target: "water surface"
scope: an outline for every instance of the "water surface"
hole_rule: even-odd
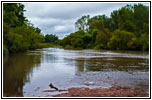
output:
[[[45,96],[50,95],[50,93],[43,92],[41,91],[50,89],[48,85],[52,82],[57,88],[63,89],[71,87],[84,86],[92,88],[97,87],[125,86],[128,86],[134,88],[139,88],[148,91],[149,87],[149,56],[148,52],[130,51],[108,51],[102,50],[98,51],[94,50],[68,50],[53,48],[46,48],[42,49],[39,49],[25,53],[12,54],[7,57],[4,57],[3,62],[4,66],[3,67],[3,96],[25,96],[29,97],[38,96]],[[94,84],[87,85],[88,82],[93,82]],[[56,93],[51,93],[52,95]]]

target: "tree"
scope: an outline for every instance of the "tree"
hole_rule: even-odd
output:
[[[35,33],[39,34],[40,35],[41,34],[41,30],[37,27],[35,28],[34,29]]]
[[[141,43],[142,47],[141,45],[141,50],[149,50],[149,35],[147,34],[142,34],[140,38]]]
[[[133,34],[130,32],[118,30],[116,30],[113,35],[109,42],[108,43],[108,47],[112,49],[125,50],[129,49],[128,46],[129,41],[130,42],[133,37]]]
[[[59,38],[55,35],[51,34],[47,34],[45,37],[45,42],[48,43],[57,43],[58,39]]]
[[[109,29],[110,31],[114,31],[114,30],[118,29],[118,12],[119,11],[115,10],[111,13],[110,17],[111,16],[110,28]]]
[[[41,35],[41,31],[38,27],[36,28],[35,29],[34,25],[29,22],[24,15],[24,5],[20,3],[3,3],[3,36],[4,40],[3,44],[5,49],[4,50],[9,52],[11,53],[16,52],[25,51],[29,49],[35,49],[41,46],[43,45],[40,43],[44,42],[44,37],[45,36]]]
[[[26,17],[24,17],[24,13],[25,9],[24,11],[24,5],[20,3],[4,3],[3,6],[3,14],[4,22],[8,24],[10,27],[14,27],[18,26],[23,25],[25,21],[27,21]]]
[[[118,10],[114,10],[113,13],[112,11],[110,17],[108,17],[104,15],[100,15],[94,16],[90,18],[89,15],[85,16],[83,16],[79,19],[78,19],[76,23],[75,22],[76,27],[79,31],[72,33],[63,39],[61,44],[64,46],[68,45],[69,47],[76,48],[89,48],[108,49],[112,49],[131,50],[148,50],[149,48],[149,7],[142,4],[136,4],[134,5],[127,5],[123,7]]]
[[[83,48],[89,48],[91,45],[92,37],[89,33],[85,33],[82,37],[83,43],[83,45],[84,43]]]
[[[83,30],[84,32],[88,32],[89,30],[88,21],[90,17],[88,14],[87,16],[83,16],[75,22],[75,26],[76,30],[79,30],[77,31]]]
[[[136,35],[139,36],[142,34],[140,33],[145,33],[149,34],[149,7],[147,6],[142,5],[144,4],[136,4],[133,6],[134,12],[134,16],[133,14],[134,19],[133,22],[135,23],[136,27]]]
[[[100,20],[94,20],[92,23],[96,29],[97,29],[101,31],[110,39],[111,36],[110,35],[106,30],[104,27],[104,22]]]
[[[133,22],[134,18],[133,20],[133,9],[131,5],[127,5],[127,6],[121,8],[118,13],[118,26],[120,30],[124,30],[130,32],[134,32],[135,30],[135,26]]]
[[[93,23],[95,22],[93,21],[102,21],[103,23],[102,27],[106,28],[110,28],[111,26],[110,27],[111,18],[106,17],[108,16],[102,15],[97,15],[99,16],[95,16],[89,19],[88,22],[89,28],[89,32],[93,32],[92,31],[95,27]]]

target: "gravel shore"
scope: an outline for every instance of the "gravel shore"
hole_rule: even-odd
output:
[[[94,88],[90,89],[92,88],[80,87],[76,87],[68,88],[67,93],[57,94],[58,95],[53,95],[53,97],[148,97],[149,95],[148,93],[144,91],[139,89],[135,89],[128,87],[124,87],[118,86],[118,87],[102,88]]]

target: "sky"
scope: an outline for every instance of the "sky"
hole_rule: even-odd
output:
[[[76,31],[75,28],[74,23],[80,18],[84,15],[90,15],[90,17],[98,15],[102,15],[105,14],[106,16],[110,16],[110,14],[113,10],[117,10],[122,7],[126,5],[128,3],[107,3],[101,2],[96,3],[92,2],[91,3],[83,2],[79,3],[61,2],[38,2],[35,2],[31,3],[23,3],[25,6],[25,10],[26,10],[24,14],[31,23],[34,24],[35,27],[39,27],[44,35],[49,34],[54,34],[58,36],[61,39],[67,35],[71,33]],[[149,4],[144,4],[147,5]]]

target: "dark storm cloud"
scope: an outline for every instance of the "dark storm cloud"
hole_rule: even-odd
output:
[[[65,36],[65,35],[75,31],[74,28],[74,24],[78,18],[79,18],[84,15],[88,15],[92,16],[105,14],[105,15],[109,16],[112,11],[120,8],[126,5],[126,3],[60,3],[50,2],[48,3],[24,3],[26,12],[25,11],[25,15],[34,25],[35,26],[40,28],[44,34],[55,34],[61,38]]]

